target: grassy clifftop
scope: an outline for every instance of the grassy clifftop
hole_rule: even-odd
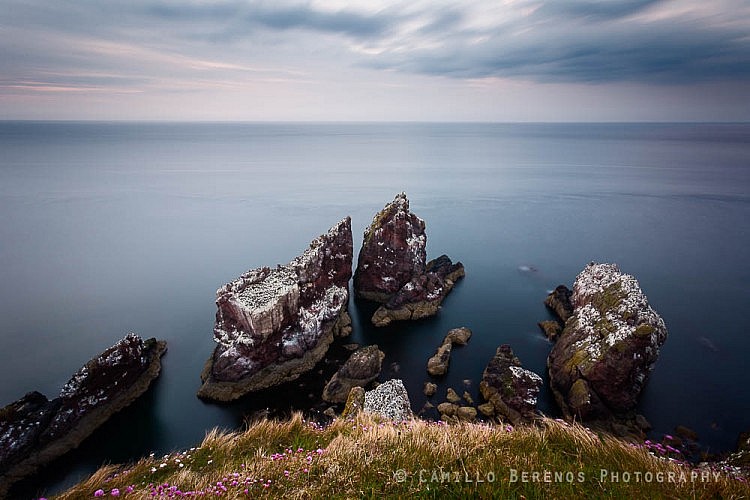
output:
[[[360,414],[351,420],[338,419],[324,429],[296,415],[288,421],[261,421],[249,425],[246,431],[238,433],[210,432],[199,447],[161,457],[152,456],[126,466],[107,466],[57,498],[71,499],[103,497],[146,498],[204,497],[243,498],[251,497],[316,498],[380,497],[491,498],[750,498],[750,487],[744,479],[732,477],[731,473],[693,469],[670,458],[654,456],[648,449],[596,434],[581,426],[545,418],[538,427],[491,426],[476,424],[447,425],[416,420],[399,423],[388,422],[368,414]]]

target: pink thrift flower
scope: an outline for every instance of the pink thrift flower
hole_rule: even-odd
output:
[[[115,488],[111,490],[110,494],[114,497],[118,497],[120,494],[120,493],[119,489]]]
[[[103,497],[104,495],[104,491],[101,489],[99,489],[94,492],[94,497]]]

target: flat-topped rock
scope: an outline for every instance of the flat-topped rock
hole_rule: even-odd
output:
[[[667,336],[667,329],[661,317],[653,310],[635,278],[621,272],[617,265],[591,263],[577,276],[571,297],[573,313],[548,358],[551,388],[565,416],[585,420],[604,420],[622,416],[634,410],[639,396]]]
[[[198,393],[199,397],[221,401],[231,401],[252,392],[293,380],[310,369],[324,357],[335,335],[346,335],[351,332],[351,320],[347,312],[349,280],[352,274],[353,248],[350,217],[334,225],[327,233],[315,239],[304,253],[287,264],[273,268],[263,267],[249,271],[217,291],[217,311],[213,337],[217,344],[201,375],[203,384]]]
[[[0,410],[0,499],[13,483],[27,476],[76,447],[114,414],[127,406],[147,390],[153,380],[159,375],[161,367],[161,357],[166,351],[166,342],[153,339],[144,340],[132,332],[80,368],[63,387],[58,397],[52,400],[37,392],[30,393]]]

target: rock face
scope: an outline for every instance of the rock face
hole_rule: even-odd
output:
[[[437,376],[444,375],[447,371],[453,345],[465,345],[468,341],[472,334],[471,330],[465,327],[451,329],[443,340],[435,355],[428,360],[427,369],[428,373],[433,376]]]
[[[590,263],[577,277],[571,298],[574,311],[548,358],[548,364],[551,386],[557,401],[567,418],[575,417],[585,420],[606,420],[624,415],[635,408],[637,399],[658,356],[667,335],[667,330],[663,320],[650,306],[636,279],[621,272],[615,264],[600,264]]]
[[[543,332],[545,336],[551,341],[556,341],[558,337],[562,331],[562,326],[556,321],[551,320],[547,321],[543,321],[538,323],[538,325]]]
[[[535,373],[522,368],[521,362],[514,354],[510,346],[505,344],[497,348],[496,353],[485,369],[479,387],[480,392],[485,400],[492,405],[495,415],[503,416],[515,425],[532,421],[536,416],[536,409],[537,399],[542,383],[541,377]],[[483,414],[488,415],[489,411],[483,409]]]
[[[400,193],[374,217],[370,226],[366,229],[362,247],[359,254],[357,267],[354,277],[354,290],[358,297],[382,303],[386,302],[414,277],[424,273],[426,258],[426,238],[424,221],[409,211],[409,202],[404,192]]]
[[[404,192],[400,194],[374,217],[370,226],[366,229],[356,271],[354,275],[354,289],[357,297],[385,304],[375,312],[372,321],[377,326],[384,326],[395,320],[419,319],[436,314],[442,301],[452,288],[456,280],[464,276],[464,268],[460,262],[455,264],[445,255],[426,264],[426,238],[424,221],[409,211],[409,202]]]
[[[351,276],[353,250],[351,222],[348,217],[331,228],[327,233],[316,238],[305,252],[288,264],[272,269],[265,267],[249,271],[217,291],[217,311],[214,336],[217,345],[201,376],[204,383],[198,393],[199,397],[222,401],[231,401],[251,392],[296,379],[301,374],[311,369],[325,354],[335,335],[345,335],[351,332],[351,320],[347,313],[348,293],[348,282]]]
[[[414,277],[407,283],[381,307],[377,309],[373,316],[372,321],[375,326],[385,326],[396,320],[415,320],[435,315],[444,299],[452,289],[456,281],[465,276],[463,264],[459,262],[454,264],[448,256],[443,255],[427,263],[425,273]]]
[[[405,387],[400,379],[391,379],[374,389],[365,393],[364,404],[364,411],[377,414],[394,421],[400,421],[412,418],[412,412],[408,394]]]
[[[553,292],[549,294],[545,301],[545,305],[554,312],[564,324],[573,313],[573,306],[571,301],[571,297],[573,292],[564,285],[559,285]]]
[[[12,483],[35,472],[38,468],[52,461],[78,446],[81,442],[115,413],[127,406],[147,390],[150,384],[160,374],[161,356],[166,352],[166,343],[154,339],[144,340],[131,333],[85,365],[66,383],[58,397],[50,401],[43,395],[37,392],[28,393],[24,397],[0,410],[0,499]]]
[[[323,400],[333,403],[344,403],[353,387],[357,386],[363,387],[374,380],[380,375],[382,363],[385,355],[376,345],[370,345],[359,349],[353,353],[345,363],[333,376],[324,389],[322,396]]]

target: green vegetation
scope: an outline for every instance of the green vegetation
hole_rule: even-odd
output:
[[[264,497],[283,498],[417,497],[427,498],[750,498],[750,487],[744,480],[713,472],[698,471],[671,459],[653,456],[646,447],[629,444],[605,435],[598,435],[578,425],[544,418],[537,427],[517,427],[461,423],[453,425],[420,421],[393,423],[360,412],[352,420],[338,419],[324,429],[297,416],[282,422],[264,420],[251,425],[242,433],[210,432],[199,447],[163,457],[149,457],[127,466],[107,466],[57,498],[70,499],[118,496],[128,498],[160,498],[201,495],[228,498]]]

